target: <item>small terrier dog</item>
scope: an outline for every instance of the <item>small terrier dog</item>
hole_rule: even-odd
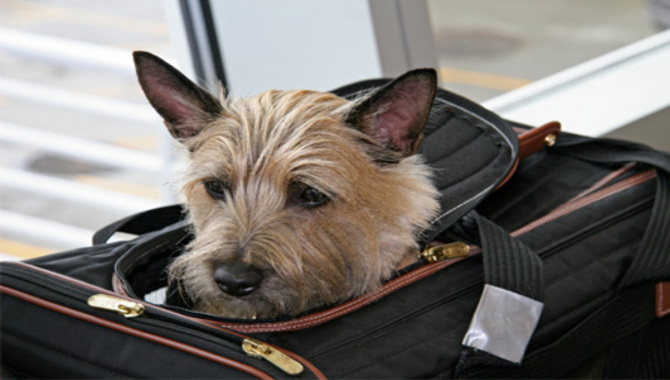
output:
[[[313,308],[335,303],[373,291],[390,278],[404,260],[416,255],[418,237],[439,211],[438,193],[431,181],[431,170],[416,153],[436,91],[436,75],[433,69],[412,70],[371,93],[352,101],[327,93],[304,90],[283,91],[271,90],[250,98],[233,100],[222,92],[219,99],[198,86],[177,70],[159,58],[147,52],[134,52],[134,59],[140,84],[150,103],[162,117],[171,135],[186,148],[185,166],[179,180],[180,193],[193,227],[194,238],[183,253],[168,266],[169,278],[191,299],[196,310],[231,318],[272,318],[297,315]]]

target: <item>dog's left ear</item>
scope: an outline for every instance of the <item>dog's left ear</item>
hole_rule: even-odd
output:
[[[434,69],[419,69],[410,71],[399,77],[355,104],[348,114],[346,120],[349,124],[363,131],[394,151],[399,152],[405,156],[413,154],[418,148],[423,136],[421,132],[427,121],[437,88],[437,75]]]
[[[174,138],[184,140],[196,135],[223,111],[221,104],[217,99],[194,83],[178,70],[160,58],[150,53],[136,50],[133,54],[139,82],[147,98],[156,111],[162,116],[169,131]]]

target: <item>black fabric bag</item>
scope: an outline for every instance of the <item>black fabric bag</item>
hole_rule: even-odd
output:
[[[561,134],[554,146],[535,153],[548,136],[556,136],[556,124],[534,129],[506,122],[477,105],[445,91],[440,91],[420,150],[438,173],[443,215],[426,239],[423,261],[399,274],[374,293],[297,317],[271,321],[229,320],[189,310],[168,291],[168,305],[144,301],[146,295],[166,286],[164,267],[190,240],[190,231],[178,205],[150,211],[117,222],[96,233],[93,246],[18,263],[0,263],[2,302],[2,365],[17,375],[44,377],[316,377],[347,378],[485,377],[670,377],[670,203],[670,156],[632,143]],[[484,295],[491,288],[501,289],[545,306],[520,364],[462,344]],[[351,96],[382,84],[372,80],[336,90],[339,95]],[[103,309],[89,298],[98,294],[125,299]],[[105,242],[116,232],[139,234],[139,238],[113,243]],[[514,322],[527,316],[501,313],[488,320]],[[520,145],[514,129],[523,137]]]

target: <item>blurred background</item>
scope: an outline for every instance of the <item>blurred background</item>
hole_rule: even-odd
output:
[[[560,93],[566,99],[595,98],[620,110],[606,84],[597,84],[602,94],[590,95],[586,89],[596,80],[617,83],[630,76],[612,70],[624,70],[641,62],[667,57],[669,42],[664,30],[670,21],[670,2],[663,0],[386,0],[351,0],[332,2],[290,0],[293,8],[280,1],[285,15],[272,8],[274,3],[261,0],[242,1],[136,0],[1,0],[0,13],[0,259],[23,259],[89,244],[92,232],[115,220],[139,211],[176,201],[169,181],[173,160],[171,142],[161,122],[147,104],[135,80],[131,56],[132,50],[147,50],[166,58],[206,86],[223,79],[233,94],[247,95],[269,86],[327,89],[356,80],[393,74],[406,68],[392,57],[402,49],[409,57],[422,56],[404,66],[430,65],[439,69],[441,86],[501,111],[524,118],[515,104],[528,103]],[[625,137],[670,151],[668,73],[655,67],[643,70],[658,80],[657,85],[627,85],[620,89],[642,104],[631,103],[634,115],[606,121],[607,130],[572,129],[586,134]],[[272,54],[293,56],[298,61],[324,55],[319,49],[325,47],[338,58],[347,58],[336,73],[329,68],[306,70],[292,78]],[[298,44],[276,53],[262,43],[280,34],[273,22],[286,28],[285,41],[309,36],[324,43]],[[322,15],[327,22],[366,27],[358,29],[337,25],[315,27],[304,19],[316,19],[312,14]],[[572,114],[546,115],[546,121],[570,119]],[[592,114],[613,114],[609,108],[592,107]],[[401,43],[388,42],[398,24]],[[371,59],[367,46],[378,47]]]

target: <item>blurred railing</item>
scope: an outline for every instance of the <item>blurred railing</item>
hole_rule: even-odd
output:
[[[162,176],[166,160],[160,154],[116,146],[111,144],[78,137],[68,136],[30,126],[0,122],[0,142],[11,146],[24,147],[79,161],[137,172],[142,175]],[[19,167],[0,167],[0,187],[26,193],[26,197],[45,196],[59,202],[67,202],[92,214],[103,211],[110,211],[121,214],[129,214],[164,204],[161,200],[100,187],[35,172]],[[7,53],[32,60],[77,66],[123,75],[134,75],[134,69],[127,50],[18,31],[0,27],[0,49]],[[160,124],[158,116],[146,105],[100,96],[82,93],[0,76],[0,96],[17,101],[22,100],[41,105],[67,109],[77,112],[84,112],[103,118],[114,118],[140,124]],[[58,248],[84,246],[89,243],[92,231],[101,226],[90,226],[90,229],[51,220],[47,216],[37,217],[3,209],[0,213],[0,235],[27,241],[39,241],[41,246]]]

